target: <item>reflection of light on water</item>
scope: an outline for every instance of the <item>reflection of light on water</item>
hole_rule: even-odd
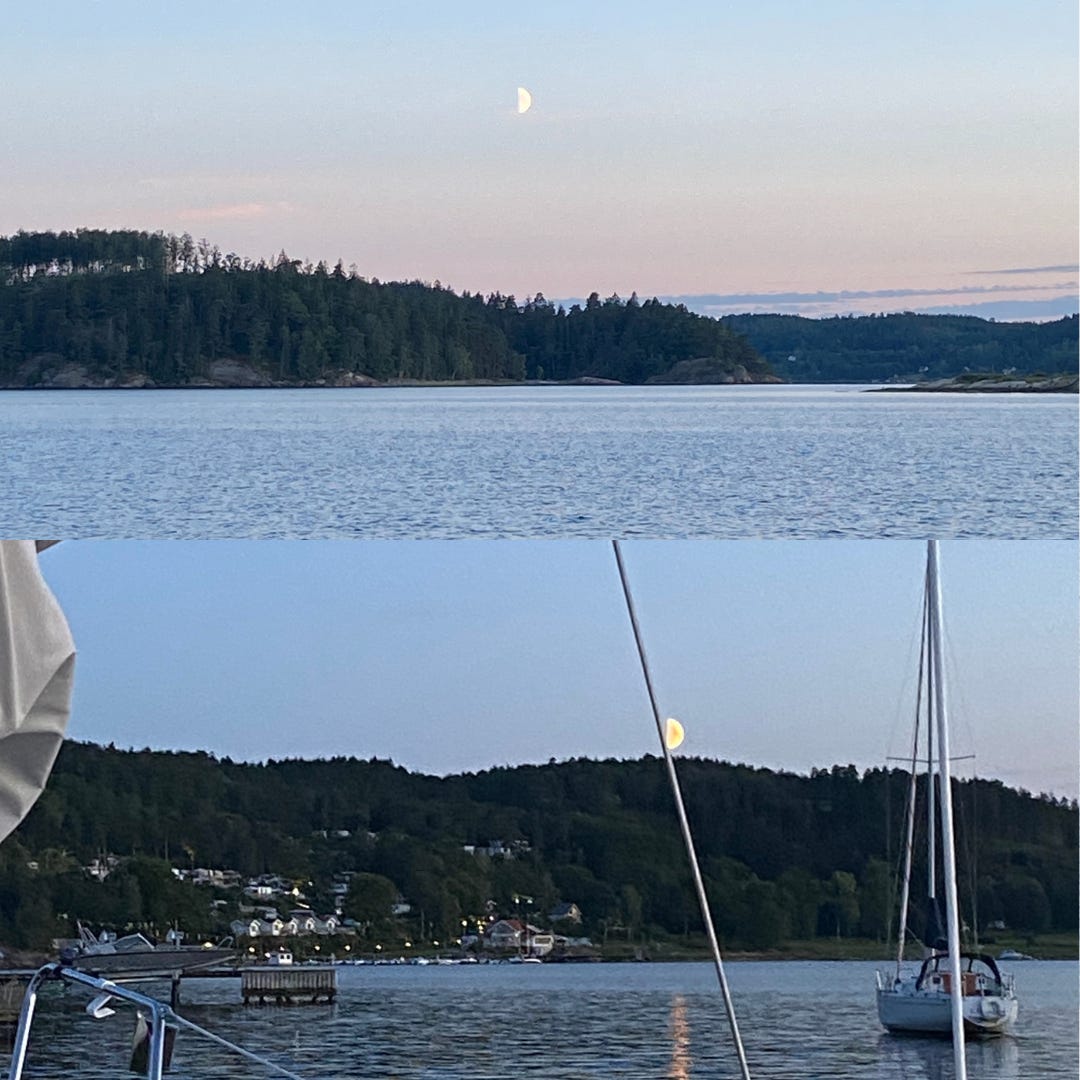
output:
[[[902,1080],[951,1080],[953,1073],[953,1053],[951,1039],[906,1035],[882,1035],[878,1043],[881,1059],[890,1061],[899,1071]],[[969,1075],[993,1077],[997,1080],[1020,1080],[1018,1041],[1010,1034],[998,1038],[984,1039],[970,1039],[967,1044],[967,1059]]]
[[[681,995],[676,995],[672,1001],[670,1025],[672,1040],[672,1053],[670,1065],[666,1075],[671,1080],[689,1080],[691,1063],[689,1051],[689,1028],[686,1017],[685,1002]]]

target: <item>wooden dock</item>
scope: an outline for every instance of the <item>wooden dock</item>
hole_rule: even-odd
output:
[[[281,1004],[334,1002],[337,988],[336,969],[332,967],[288,966],[253,966],[240,969],[242,998],[245,1005],[257,1000],[261,1005],[267,1002]]]

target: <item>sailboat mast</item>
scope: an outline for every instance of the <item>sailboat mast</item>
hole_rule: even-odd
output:
[[[927,811],[928,817],[927,834],[928,856],[927,862],[929,909],[937,919],[936,885],[936,800],[933,741],[937,674],[931,661],[927,674],[927,697],[928,709],[926,733],[927,759]],[[932,613],[934,605],[930,566],[928,561],[926,574],[924,610],[926,642],[932,653],[933,628]]]
[[[749,1068],[736,1018],[706,891],[695,849],[671,750],[667,743],[665,727],[659,710],[623,560],[619,540],[613,538],[612,546],[644,680],[652,711],[698,898],[706,935],[711,947],[718,980],[743,1080],[751,1080]]]
[[[928,543],[928,570],[932,616],[931,621],[931,655],[937,719],[944,880],[951,989],[950,1000],[951,1006],[955,1080],[967,1080],[966,1066],[959,925],[951,783],[951,773],[946,695],[943,674],[942,652],[943,630],[937,541],[931,539]]]

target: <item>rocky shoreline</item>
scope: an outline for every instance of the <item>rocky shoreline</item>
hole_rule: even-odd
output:
[[[1063,373],[1049,376],[1031,376],[1015,378],[1001,375],[969,375],[906,386],[874,388],[881,392],[916,392],[933,393],[937,392],[986,393],[1077,393],[1080,388],[1080,375]]]
[[[127,373],[104,378],[95,374],[85,365],[69,361],[57,355],[48,354],[36,357],[19,370],[17,379],[0,385],[4,390],[67,390],[234,389],[436,387],[525,386],[617,386],[626,385],[616,380],[587,376],[566,380],[522,380],[476,379],[445,381],[404,378],[381,381],[360,373],[333,370],[311,380],[276,380],[253,366],[238,360],[217,360],[209,364],[205,375],[194,376],[183,382],[159,382],[142,373]],[[680,377],[652,379],[649,384],[727,384],[779,383],[783,381],[772,375],[756,377],[739,364],[734,370],[719,372],[714,365],[702,366],[699,379]]]

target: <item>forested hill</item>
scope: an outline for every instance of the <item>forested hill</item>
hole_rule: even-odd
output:
[[[786,382],[918,382],[958,376],[968,372],[1032,374],[1075,373],[1080,365],[1079,321],[1077,315],[1046,323],[1001,323],[969,316],[906,314],[815,319],[789,315],[769,314],[724,316],[720,322],[747,338]]]
[[[360,277],[355,267],[302,264],[282,253],[272,263],[247,261],[187,235],[85,229],[74,232],[21,233],[0,239],[0,387],[81,387],[369,385],[390,382],[593,380],[629,383],[826,382],[906,382],[953,377],[971,372],[1076,372],[1078,364],[1077,316],[1046,324],[1000,323],[964,316],[906,314],[818,319],[784,315],[740,315],[714,319],[656,300],[591,297],[566,309],[537,296],[519,303],[513,296],[456,293],[436,283],[382,283]]]
[[[659,301],[592,297],[566,311],[538,296],[519,304],[513,296],[457,294],[437,284],[369,282],[341,265],[304,265],[282,253],[273,264],[246,261],[191,236],[82,230],[72,233],[20,233],[0,240],[0,387],[362,385],[402,380],[571,380],[749,382],[771,379],[768,366],[743,338],[714,320]]]
[[[592,931],[615,924],[678,934],[699,924],[664,768],[658,759],[554,762],[439,778],[411,773],[386,761],[344,759],[243,764],[201,753],[134,752],[66,741],[44,795],[16,834],[0,847],[0,942],[41,936],[56,924],[50,913],[81,907],[86,918],[99,918],[106,886],[117,889],[114,905],[137,888],[120,873],[93,892],[78,867],[105,853],[173,864],[279,875],[308,885],[314,903],[328,904],[332,879],[349,871],[380,875],[432,922],[452,931],[462,913],[481,911],[489,899],[506,912],[515,893],[532,895],[540,913],[563,901],[579,904]],[[804,776],[687,757],[679,763],[688,812],[722,932],[727,940],[765,947],[793,936],[885,936],[908,777],[903,772],[836,767]],[[993,780],[958,784],[959,848],[970,868],[961,885],[969,901],[975,884],[980,927],[998,919],[1025,930],[1075,929],[1077,918],[1077,805],[1012,790]],[[513,854],[506,858],[466,852],[464,846],[496,843]],[[205,907],[182,917],[205,920]]]

